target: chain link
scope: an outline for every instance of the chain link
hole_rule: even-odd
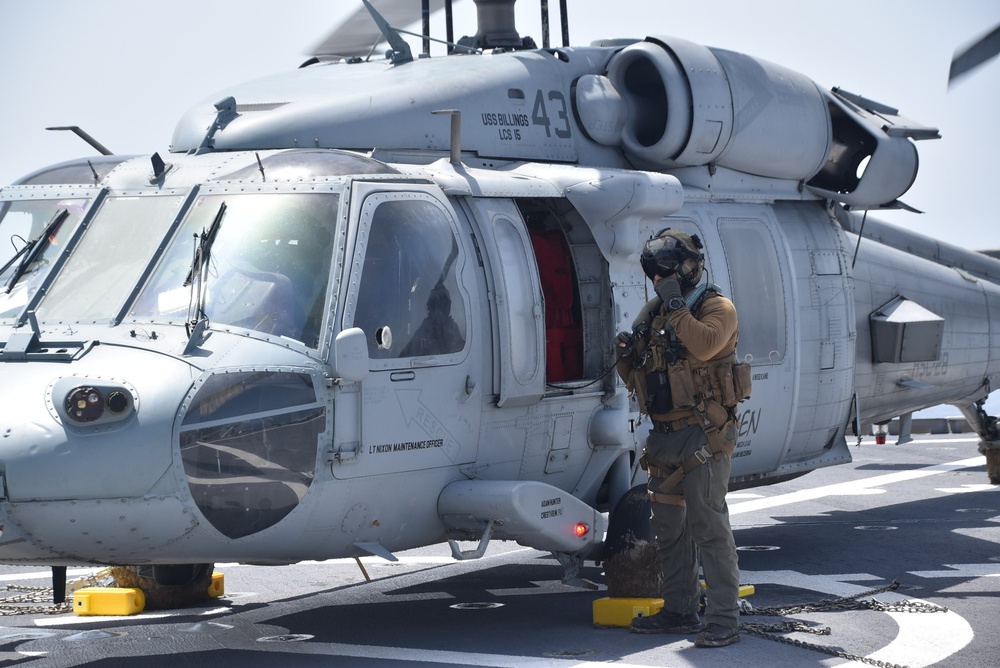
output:
[[[25,614],[47,614],[51,615],[72,612],[73,608],[72,602],[68,601],[58,604],[51,603],[53,596],[53,591],[51,587],[36,587],[13,584],[7,584],[4,591],[20,591],[26,593],[0,598],[0,616],[9,616]]]
[[[39,614],[52,615],[69,613],[73,611],[73,593],[79,588],[89,586],[106,586],[114,583],[107,580],[109,569],[105,569],[95,574],[81,577],[66,584],[66,600],[62,603],[57,604],[53,603],[54,596],[52,587],[34,586],[15,584],[8,584],[1,591],[18,591],[23,593],[5,597],[0,597],[0,617],[27,614]]]
[[[815,603],[779,608],[755,608],[746,600],[741,601],[744,615],[784,616],[806,612],[826,612],[867,609],[883,612],[908,612],[913,613],[946,612],[948,608],[929,603],[909,600],[893,603],[885,603],[874,599],[860,600],[881,593],[898,589],[900,583],[894,580],[891,584],[851,596],[834,599],[824,599]],[[830,627],[817,627],[794,621],[786,621],[774,624],[741,623],[740,628],[751,634],[781,643],[816,651],[847,660],[860,662],[882,668],[906,668],[900,665],[851,654],[847,652],[778,635],[775,633],[802,632],[820,635],[831,635]]]
[[[800,632],[818,635],[832,635],[832,630],[828,627],[811,626],[799,621],[785,621],[780,623],[770,624],[744,623],[740,627],[751,632],[760,634],[767,633]]]

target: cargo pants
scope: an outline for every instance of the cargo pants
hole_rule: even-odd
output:
[[[705,624],[717,623],[727,628],[737,628],[739,624],[739,573],[738,560],[725,499],[731,467],[729,457],[709,460],[688,472],[680,483],[666,493],[670,495],[683,495],[684,505],[651,502],[651,526],[655,535],[662,576],[661,589],[665,610],[681,615],[698,614],[700,606],[699,555],[707,587]],[[646,441],[646,455],[648,460],[660,467],[674,469],[708,442],[701,426],[693,425],[670,433],[651,431]],[[651,476],[648,489],[657,493],[665,493],[658,487],[665,479]],[[735,439],[735,427],[731,427],[727,438]]]

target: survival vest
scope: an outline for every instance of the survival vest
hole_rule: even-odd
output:
[[[634,325],[630,353],[619,358],[618,370],[630,392],[634,392],[638,402],[640,413],[649,415],[655,426],[673,430],[696,424],[704,430],[708,442],[675,469],[666,467],[643,454],[639,464],[650,474],[648,494],[651,502],[670,505],[686,505],[683,495],[672,492],[688,472],[709,460],[731,457],[735,441],[726,436],[735,426],[735,405],[749,398],[751,390],[751,376],[749,364],[737,362],[735,350],[721,359],[702,361],[688,355],[678,340],[666,315],[644,308],[644,315]],[[715,284],[704,284],[692,291],[684,301],[694,317],[708,297],[723,294]],[[666,413],[675,409],[688,409],[690,417],[671,423],[666,421]],[[644,326],[643,320],[648,320],[648,331]]]
[[[635,393],[640,413],[649,415],[655,422],[674,409],[689,409],[704,413],[707,402],[723,407],[727,416],[737,404],[749,398],[751,389],[751,376],[749,364],[737,362],[735,350],[721,360],[701,361],[689,355],[678,340],[666,314],[657,313],[649,320],[648,328],[638,321],[633,338],[631,356],[620,360],[618,370],[629,391]],[[722,293],[715,284],[701,284],[685,298],[686,305],[695,317],[706,300]],[[727,420],[725,416],[720,414],[707,416],[719,427]]]

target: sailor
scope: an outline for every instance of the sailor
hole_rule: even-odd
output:
[[[411,339],[401,352],[402,357],[444,354],[460,351],[464,346],[464,338],[459,327],[451,315],[452,301],[448,290],[443,283],[438,283],[431,291],[426,305],[427,316],[418,328]]]
[[[749,394],[749,369],[736,364],[737,314],[733,304],[714,284],[700,284],[705,263],[700,238],[667,227],[646,243],[640,258],[643,270],[653,283],[656,296],[646,304],[631,331],[618,334],[618,370],[629,390],[635,392],[642,413],[648,414],[653,425],[646,440],[644,458],[647,471],[651,518],[661,570],[661,591],[665,606],[658,614],[634,619],[629,630],[638,633],[697,634],[696,647],[717,647],[739,642],[739,567],[725,498],[730,472],[730,457],[735,445],[735,405]],[[707,587],[704,624],[699,616],[702,591],[699,576],[699,555]]]

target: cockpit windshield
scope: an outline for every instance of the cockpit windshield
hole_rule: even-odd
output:
[[[116,196],[106,198],[37,310],[39,318],[75,322],[112,322],[117,318],[177,216],[184,199],[182,195]]]
[[[131,316],[137,319],[190,319],[198,309],[214,325],[231,325],[292,339],[314,348],[318,347],[334,243],[334,230],[340,196],[332,193],[228,193],[199,195],[152,276],[133,307]],[[200,307],[195,286],[186,283],[193,273],[196,244],[212,230],[207,266],[201,270],[205,280]]]
[[[89,203],[88,198],[72,199],[20,200],[0,203],[0,320],[15,319],[33,297],[73,235]]]

